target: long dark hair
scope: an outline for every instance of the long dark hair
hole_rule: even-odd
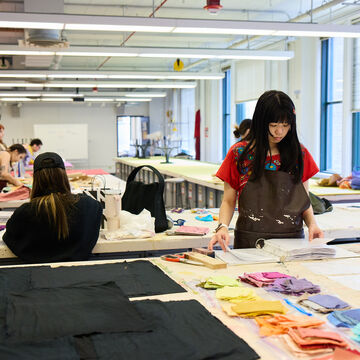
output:
[[[251,119],[245,119],[239,124],[241,125],[236,125],[234,126],[235,130],[234,129],[233,133],[235,137],[235,138],[239,138],[244,136],[245,132],[249,129],[250,129],[251,125]]]
[[[250,151],[255,150],[255,155],[251,167],[252,173],[251,178],[255,179],[259,177],[263,174],[267,153],[271,153],[268,139],[270,123],[288,123],[290,128],[286,136],[278,145],[281,161],[281,165],[279,170],[290,173],[294,176],[294,181],[298,183],[301,180],[303,171],[303,162],[301,146],[297,136],[295,107],[292,101],[288,95],[280,91],[270,90],[261,95],[256,105],[252,121],[249,135],[247,137],[248,143],[244,150],[238,158],[237,166],[240,173],[242,173],[243,164]]]
[[[30,199],[31,205],[35,207],[37,216],[44,221],[48,222],[49,226],[57,233],[58,240],[65,239],[69,234],[69,227],[67,214],[73,205],[78,201],[78,197],[71,194],[71,187],[65,170],[60,168],[45,168],[33,173],[33,184]]]

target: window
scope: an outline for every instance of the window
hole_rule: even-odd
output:
[[[248,101],[240,103],[236,105],[236,122],[238,125],[245,119],[252,119],[255,108],[257,101],[258,100],[250,100],[252,101]]]
[[[230,122],[231,100],[231,92],[230,94],[231,89],[230,74],[230,70],[226,70],[225,72],[225,76],[223,80],[223,157],[224,159],[230,146],[231,133]]]
[[[134,156],[136,153],[136,148],[135,144],[141,145],[145,143],[148,132],[149,128],[149,118],[142,116],[117,116],[117,156]]]
[[[353,114],[353,132],[352,153],[352,168],[356,170],[360,170],[360,112]]]
[[[344,39],[340,38],[333,38],[322,41],[322,63],[321,86],[321,135],[320,144],[321,148],[320,159],[320,170],[325,172],[336,173],[341,173],[342,155],[343,99],[343,67]]]

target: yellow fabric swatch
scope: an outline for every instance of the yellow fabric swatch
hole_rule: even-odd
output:
[[[276,300],[277,301],[271,301],[260,299],[262,300],[247,301],[243,301],[239,302],[231,307],[232,310],[238,314],[238,316],[245,317],[254,317],[262,315],[269,315],[277,313],[284,314],[287,310],[280,301]]]
[[[225,286],[225,287],[217,289],[216,292],[216,298],[222,300],[229,300],[233,299],[244,300],[250,300],[248,301],[260,299],[256,294],[254,290],[250,288],[244,287],[235,287]]]
[[[239,287],[240,285],[239,281],[235,279],[228,276],[223,275],[219,275],[217,276],[213,276],[207,279],[203,287],[206,288],[221,288],[225,286],[235,287]]]

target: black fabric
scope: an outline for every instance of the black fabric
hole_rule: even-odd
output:
[[[126,262],[112,264],[81,266],[61,267],[53,268],[47,267],[31,268],[31,283],[33,288],[50,288],[76,286],[82,286],[91,284],[102,283],[109,281],[114,281],[128,297],[146,296],[184,292],[187,291],[170,278],[156,266],[150,262],[145,260]]]
[[[29,203],[24,204],[16,210],[6,224],[6,231],[3,236],[3,240],[13,253],[24,261],[30,263],[69,261],[79,261],[88,259],[98,239],[102,212],[102,207],[100,203],[85,195],[79,195],[79,200],[68,214],[69,228],[69,235],[67,239],[59,241],[55,232],[49,227],[48,223],[43,221],[36,216],[34,207]]]
[[[53,339],[65,336],[98,333],[128,332],[135,331],[139,332],[152,330],[148,323],[142,318],[134,306],[125,296],[118,286],[112,283],[95,286],[51,289],[36,289],[21,293],[9,295],[6,318],[7,336],[10,342],[34,342]]]
[[[122,198],[122,209],[137,215],[144,209],[150,210],[151,216],[155,218],[155,233],[162,232],[168,229],[168,224],[165,209],[163,196],[164,188],[164,181],[163,177],[157,169],[149,165],[143,165],[135,168],[128,177],[124,194]],[[136,175],[143,167],[150,168],[156,175],[159,182],[156,182],[148,184],[134,180]]]
[[[256,352],[243,340],[237,336],[218,320],[209,313],[201,304],[194,300],[165,302],[147,300],[134,302],[139,312],[155,323],[155,329],[152,333],[142,334],[137,333],[127,334],[108,334],[91,336],[99,359],[108,360],[134,359],[138,360],[147,359],[164,359],[181,360],[185,359],[198,360],[202,359],[251,360],[260,358]]]
[[[311,192],[309,192],[309,196],[313,211],[315,215],[322,214],[326,212],[331,212],[333,209],[333,207],[330,201],[325,198],[321,198]]]
[[[74,346],[74,342],[72,338],[62,338],[55,340],[42,342],[35,344],[22,344],[10,345],[0,344],[0,359],[3,360],[81,360]]]

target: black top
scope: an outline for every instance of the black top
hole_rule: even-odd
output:
[[[102,207],[99,202],[85,195],[76,195],[80,198],[75,204],[68,214],[69,228],[69,237],[63,240],[58,240],[57,235],[49,226],[47,222],[41,220],[36,216],[34,207],[29,203],[24,204],[16,210],[6,224],[6,231],[2,239],[14,254],[24,261],[29,262],[79,261],[88,259],[98,239],[102,212]]]

